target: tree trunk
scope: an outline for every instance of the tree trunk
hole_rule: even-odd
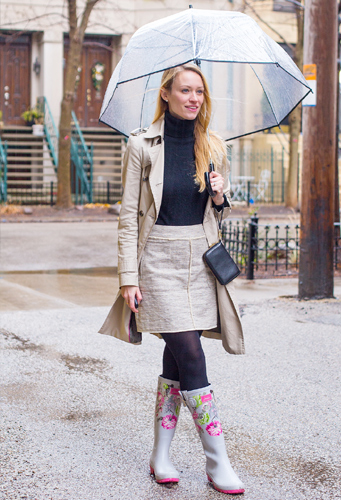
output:
[[[286,207],[291,207],[298,210],[298,146],[301,127],[301,113],[302,107],[300,103],[291,113],[289,117],[289,164],[288,177],[287,181],[285,203]]]
[[[302,115],[302,107],[301,104],[294,109],[289,116],[289,166],[287,183],[286,188],[286,194],[285,203],[286,207],[290,207],[296,210],[299,208],[298,191],[298,146],[301,129]],[[301,71],[303,70],[303,45],[304,23],[304,10],[300,7],[296,6],[297,30],[297,43],[294,52],[294,61]]]
[[[99,0],[87,0],[83,12],[81,16],[77,16],[77,0],[68,0],[69,30],[70,47],[66,65],[63,97],[61,105],[61,112],[59,128],[58,161],[58,175],[57,208],[69,208],[72,206],[71,191],[71,162],[70,158],[71,136],[71,115],[73,108],[76,79],[78,72],[78,67],[80,66],[82,47],[85,31],[88,24],[90,14],[93,8]],[[78,25],[78,19],[81,19],[79,26]]]
[[[70,48],[66,67],[63,99],[61,105],[61,112],[59,128],[59,136],[58,173],[58,181],[57,204],[57,208],[69,208],[72,206],[71,191],[71,161],[70,157],[71,135],[71,115],[73,108],[75,84],[76,82],[77,70],[80,64],[81,57],[82,43],[79,39],[70,39]]]

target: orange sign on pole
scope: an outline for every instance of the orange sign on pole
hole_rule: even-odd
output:
[[[316,89],[317,75],[316,64],[305,64],[303,67],[303,74],[309,85],[312,90],[312,92],[308,94],[308,96],[302,101],[302,105],[305,106],[316,106]]]

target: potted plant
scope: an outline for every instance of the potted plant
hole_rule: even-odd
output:
[[[27,126],[32,126],[33,134],[34,135],[44,135],[43,123],[44,121],[44,114],[36,107],[32,108],[30,108],[23,112],[21,116],[24,119]]]
[[[26,126],[32,126],[34,123],[34,113],[35,113],[34,109],[30,108],[29,108],[21,114],[21,117],[24,119]]]
[[[43,127],[44,119],[44,114],[36,108],[35,107],[34,120],[34,124],[32,125],[33,135],[39,136],[43,136],[44,134],[44,125]]]

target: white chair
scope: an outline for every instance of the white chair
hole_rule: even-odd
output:
[[[255,185],[257,191],[256,200],[257,201],[267,201],[266,192],[267,189],[269,184],[269,179],[271,175],[270,171],[266,169],[265,169],[261,171],[260,178],[258,182],[259,183]]]

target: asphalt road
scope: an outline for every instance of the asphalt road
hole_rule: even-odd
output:
[[[180,484],[170,488],[159,485],[149,476],[148,461],[152,443],[152,427],[157,376],[160,372],[163,342],[150,335],[145,335],[141,346],[132,346],[97,333],[117,292],[115,223],[49,224],[1,224],[0,332],[1,428],[0,499],[55,500],[163,499],[198,500],[224,498],[207,483],[201,446],[188,410],[183,407],[172,449],[172,459],[181,472]],[[246,356],[231,356],[225,353],[218,341],[203,339],[209,378],[214,388],[230,459],[246,487],[244,500],[330,500],[340,498],[340,462],[341,437],[340,409],[341,279],[336,280],[335,292],[337,299],[301,302],[296,299],[297,279],[282,280],[262,280],[252,283],[237,279],[236,287],[240,302],[247,352]]]

